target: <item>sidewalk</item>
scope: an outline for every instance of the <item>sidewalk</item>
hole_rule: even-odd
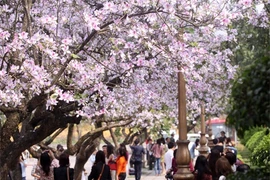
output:
[[[143,167],[142,172],[141,180],[166,180],[165,175],[156,176],[154,172],[154,170],[149,170],[145,168],[144,169]],[[134,175],[130,175],[125,179],[128,180],[135,180],[135,176]]]

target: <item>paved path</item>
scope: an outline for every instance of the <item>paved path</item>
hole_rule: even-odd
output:
[[[165,176],[163,175],[159,176],[155,176],[154,171],[155,170],[150,170],[143,168],[142,173],[142,175],[141,180],[165,180]],[[31,175],[31,171],[34,165],[36,164],[37,160],[35,159],[29,158],[31,159],[28,159],[26,163],[27,163],[26,174],[27,174],[26,179],[27,180],[34,180],[34,179]],[[91,164],[90,166],[89,160],[85,165],[86,172],[88,172],[88,176],[91,168]],[[74,167],[75,162],[75,158],[74,156],[70,156],[70,162],[71,166],[69,167]],[[133,175],[127,175],[129,176],[125,179],[128,180],[135,180],[135,176]]]
[[[147,169],[143,169],[142,171],[142,175],[141,180],[166,180],[165,177],[165,175],[156,176],[154,173],[154,170],[151,171]],[[125,179],[128,180],[135,180],[135,176],[133,174],[132,176],[130,175]]]

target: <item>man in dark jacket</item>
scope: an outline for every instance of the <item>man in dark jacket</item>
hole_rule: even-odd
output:
[[[136,139],[133,144],[133,145],[130,146],[131,150],[132,148],[132,153],[134,157],[135,163],[134,161],[135,176],[135,180],[140,180],[141,178],[142,162],[142,155],[146,153],[145,152],[144,148],[140,145],[139,144],[139,139]]]

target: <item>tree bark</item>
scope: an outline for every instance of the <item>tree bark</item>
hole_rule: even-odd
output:
[[[113,142],[114,142],[114,149],[117,149],[119,146],[117,139],[112,128],[109,129]]]

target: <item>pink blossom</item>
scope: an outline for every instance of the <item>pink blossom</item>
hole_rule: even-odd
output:
[[[18,34],[20,40],[21,39],[27,39],[28,37],[28,33],[26,32],[22,32]]]

